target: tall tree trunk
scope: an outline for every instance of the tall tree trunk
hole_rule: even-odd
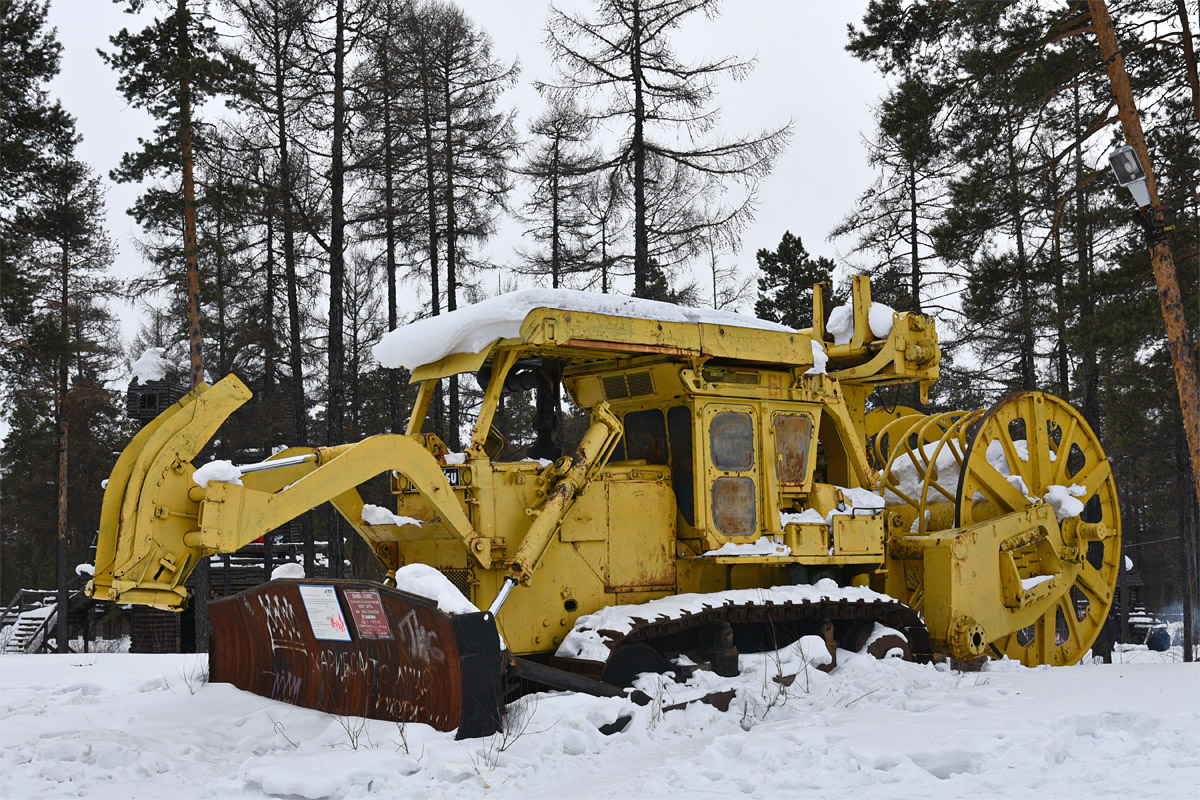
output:
[[[647,281],[649,270],[648,238],[646,212],[644,120],[646,114],[643,93],[643,80],[641,60],[641,32],[640,7],[634,3],[632,13],[631,44],[631,73],[634,86],[634,123],[632,143],[634,162],[634,185],[635,287],[634,296],[647,298],[648,290]]]
[[[1187,10],[1184,0],[1176,0],[1176,6],[1181,29],[1181,38],[1183,47],[1185,68],[1192,99],[1193,113],[1197,123],[1200,123],[1200,75],[1198,75],[1196,55],[1194,49]]]
[[[1012,216],[1013,234],[1017,250],[1018,301],[1020,305],[1021,364],[1022,388],[1026,390],[1037,389],[1036,382],[1032,296],[1029,265],[1026,258],[1022,213],[1017,174],[1017,166],[1012,134],[1010,133],[1007,144],[1007,162]]]
[[[609,267],[607,253],[607,219],[601,225],[601,292],[607,294],[609,287],[608,275]]]
[[[430,268],[431,316],[440,316],[439,245],[436,176],[437,169],[434,146],[434,109],[431,67],[428,51],[428,43],[425,43],[425,56],[422,72],[422,111],[424,134],[426,197],[427,248]],[[432,404],[434,431],[440,436],[446,436],[444,403],[439,382]]]
[[[289,320],[289,367],[291,374],[291,392],[295,445],[300,446],[308,444],[306,400],[304,386],[303,348],[292,202],[292,172],[284,76],[285,62],[283,47],[284,32],[277,12],[273,20],[274,99],[280,174],[280,219],[283,237],[283,256]],[[312,513],[306,513],[299,518],[305,570],[306,575],[315,576],[316,559]]]
[[[910,160],[908,187],[909,192],[910,216],[909,222],[910,232],[910,288],[912,296],[912,306],[914,312],[920,314],[922,310],[920,295],[921,287],[921,279],[919,249],[918,203],[915,168],[915,164]]]
[[[333,116],[332,127],[330,272],[328,328],[328,362],[327,445],[342,444],[344,432],[344,344],[343,340],[344,244],[344,164],[345,108],[344,83],[345,13],[344,0],[336,0],[333,81]],[[328,557],[331,577],[340,578],[343,574],[343,542],[340,516],[330,509],[328,516]]]
[[[551,264],[552,288],[559,289],[559,278],[561,265],[560,260],[560,245],[559,238],[560,234],[559,215],[559,142],[555,140],[553,147],[551,182],[551,199],[552,205],[551,214],[552,218],[551,223],[552,227],[551,234]]]
[[[1066,326],[1067,308],[1061,252],[1061,239],[1059,230],[1056,226],[1053,232],[1052,257],[1052,265],[1054,277],[1055,305],[1055,320],[1057,336],[1057,393],[1064,398],[1069,397],[1069,361],[1067,349],[1067,333]]]
[[[455,200],[455,152],[453,138],[454,126],[449,59],[448,55],[442,85],[445,119],[444,143],[445,151],[444,155],[446,222],[446,275],[447,311],[454,311],[457,307],[457,271],[458,263],[457,242],[458,236]],[[459,450],[460,409],[459,384],[457,374],[449,377],[449,418],[445,436],[447,445],[454,451]]]
[[[180,133],[184,227],[184,247],[187,281],[191,386],[196,387],[204,380],[204,371],[200,325],[200,293],[194,186],[190,79],[185,68],[181,77],[179,91]],[[195,616],[195,652],[207,652],[210,627],[208,604],[211,593],[209,562],[207,558],[201,558],[193,573],[194,612]],[[182,65],[190,59],[190,16],[186,0],[177,0],[178,32],[178,55]]]
[[[58,439],[57,512],[56,558],[57,578],[56,649],[58,653],[69,653],[69,598],[68,585],[70,578],[69,564],[68,491],[69,470],[68,379],[71,337],[68,316],[69,290],[69,247],[64,241],[61,248],[60,273],[60,332],[61,338],[55,404]]]
[[[263,398],[273,397],[276,371],[275,361],[276,357],[275,322],[276,262],[274,239],[274,208],[273,204],[268,207],[266,222],[266,278],[264,290],[264,343]]]
[[[392,143],[393,133],[391,119],[390,94],[383,108],[385,207],[385,231],[388,331],[396,330],[398,324],[397,303],[397,267],[395,253],[397,238],[395,224],[394,169]],[[389,424],[390,433],[401,433],[398,374],[396,370],[390,369],[387,373]],[[390,75],[385,77],[389,93],[393,90]]]
[[[1076,252],[1079,307],[1080,368],[1077,380],[1081,389],[1082,411],[1090,426],[1099,434],[1101,430],[1098,383],[1098,366],[1095,345],[1094,311],[1095,303],[1091,283],[1091,268],[1087,197],[1084,188],[1084,171],[1082,151],[1082,135],[1079,90],[1077,85],[1073,90],[1073,126],[1075,138],[1075,207],[1074,244]]]

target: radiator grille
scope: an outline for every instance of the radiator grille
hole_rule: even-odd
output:
[[[471,584],[472,574],[470,568],[440,568],[439,570],[463,595],[466,599],[471,600]]]
[[[631,373],[626,376],[628,384],[628,390],[631,397],[643,396],[653,394],[653,384],[649,372],[642,372],[640,373]]]
[[[622,399],[629,398],[629,392],[623,375],[616,375],[614,376],[605,376],[603,380],[605,395],[607,400]]]
[[[626,375],[611,375],[603,377],[603,382],[606,399],[611,400],[639,397],[653,394],[654,389],[650,373],[646,372],[639,372]]]

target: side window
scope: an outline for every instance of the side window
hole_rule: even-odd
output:
[[[747,473],[755,468],[755,443],[753,418],[749,412],[721,411],[714,415],[709,424],[709,442],[713,467],[716,471]],[[756,487],[753,475],[715,475],[711,487],[711,502],[713,521],[719,531],[726,536],[751,534],[757,529]]]
[[[788,484],[796,485],[806,483],[813,428],[811,417],[803,414],[776,414],[773,419],[776,454],[776,466],[778,481],[781,485]]]
[[[669,409],[667,413],[667,424],[670,441],[672,476],[672,483],[681,515],[688,525],[694,525],[695,494],[691,413],[686,406],[677,406]]]
[[[662,465],[668,464],[669,457],[665,421],[661,409],[648,409],[642,411],[630,412],[624,417],[626,458],[630,460],[645,459],[649,464]]]

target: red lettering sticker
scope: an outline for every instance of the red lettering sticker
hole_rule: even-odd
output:
[[[389,622],[377,591],[353,591],[345,590],[344,594],[360,638],[389,639],[393,638]]]

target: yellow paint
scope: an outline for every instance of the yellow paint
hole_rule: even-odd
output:
[[[391,574],[406,563],[432,564],[465,588],[475,605],[486,608],[508,575],[520,581],[497,619],[508,646],[517,654],[554,651],[577,617],[611,604],[637,603],[671,594],[784,584],[799,566],[888,592],[923,611],[936,646],[964,659],[991,645],[1028,663],[1069,663],[1089,646],[1111,599],[1115,555],[1097,569],[1085,559],[1090,542],[1120,542],[1111,471],[1078,413],[1049,396],[1033,395],[989,413],[921,415],[906,408],[866,414],[866,401],[876,386],[913,382],[925,388],[937,378],[940,352],[932,319],[899,313],[889,334],[876,340],[868,327],[869,282],[855,278],[854,336],[846,346],[826,341],[829,375],[810,375],[813,337],[824,340],[823,330],[780,331],[655,321],[545,308],[528,313],[517,336],[413,370],[419,394],[405,435],[384,435],[333,448],[298,448],[278,455],[317,453],[312,463],[246,475],[243,486],[212,482],[202,491],[191,482],[193,457],[249,393],[235,377],[193,392],[139,432],[118,461],[105,496],[95,578],[88,591],[100,599],[178,609],[186,604],[185,580],[200,557],[232,551],[325,501],[334,504]],[[554,464],[494,461],[501,439],[491,425],[507,373],[531,357],[558,360],[570,399],[592,417],[579,449]],[[1031,502],[986,464],[985,443],[964,456],[975,430],[1017,459],[1007,425],[1023,418],[1030,421],[1032,460],[1019,468],[1038,486],[1082,481],[1101,495],[1104,523],[1058,522],[1045,504]],[[493,373],[463,465],[446,464],[447,448],[435,434],[421,432],[437,379],[485,366]],[[845,500],[837,486],[872,488],[883,483],[898,503],[879,513],[834,517],[833,525],[782,524],[780,513],[813,509],[825,516]],[[750,464],[721,466],[712,455],[715,419],[728,411],[748,418]],[[422,524],[366,525],[357,485],[389,471],[396,512]],[[774,426],[779,414],[808,418],[813,436],[805,459],[795,458],[786,484],[775,471],[783,461]],[[750,525],[744,533],[723,533],[714,521],[720,502],[713,487],[733,478]],[[1073,586],[1094,598],[1087,616],[1067,623],[1068,643],[1055,642],[1054,619]],[[767,534],[789,546],[790,555],[703,556],[727,543],[752,543]],[[932,463],[944,447],[966,465],[964,506],[956,480],[937,475]],[[650,463],[629,451],[660,413],[667,438],[645,452],[668,463]],[[1087,469],[1073,476],[1049,453],[1078,446],[1087,458]],[[922,481],[915,495],[902,491],[894,476],[905,462],[917,467]],[[1018,630],[1032,626],[1035,640],[1018,645]],[[644,426],[631,438],[630,419]]]

